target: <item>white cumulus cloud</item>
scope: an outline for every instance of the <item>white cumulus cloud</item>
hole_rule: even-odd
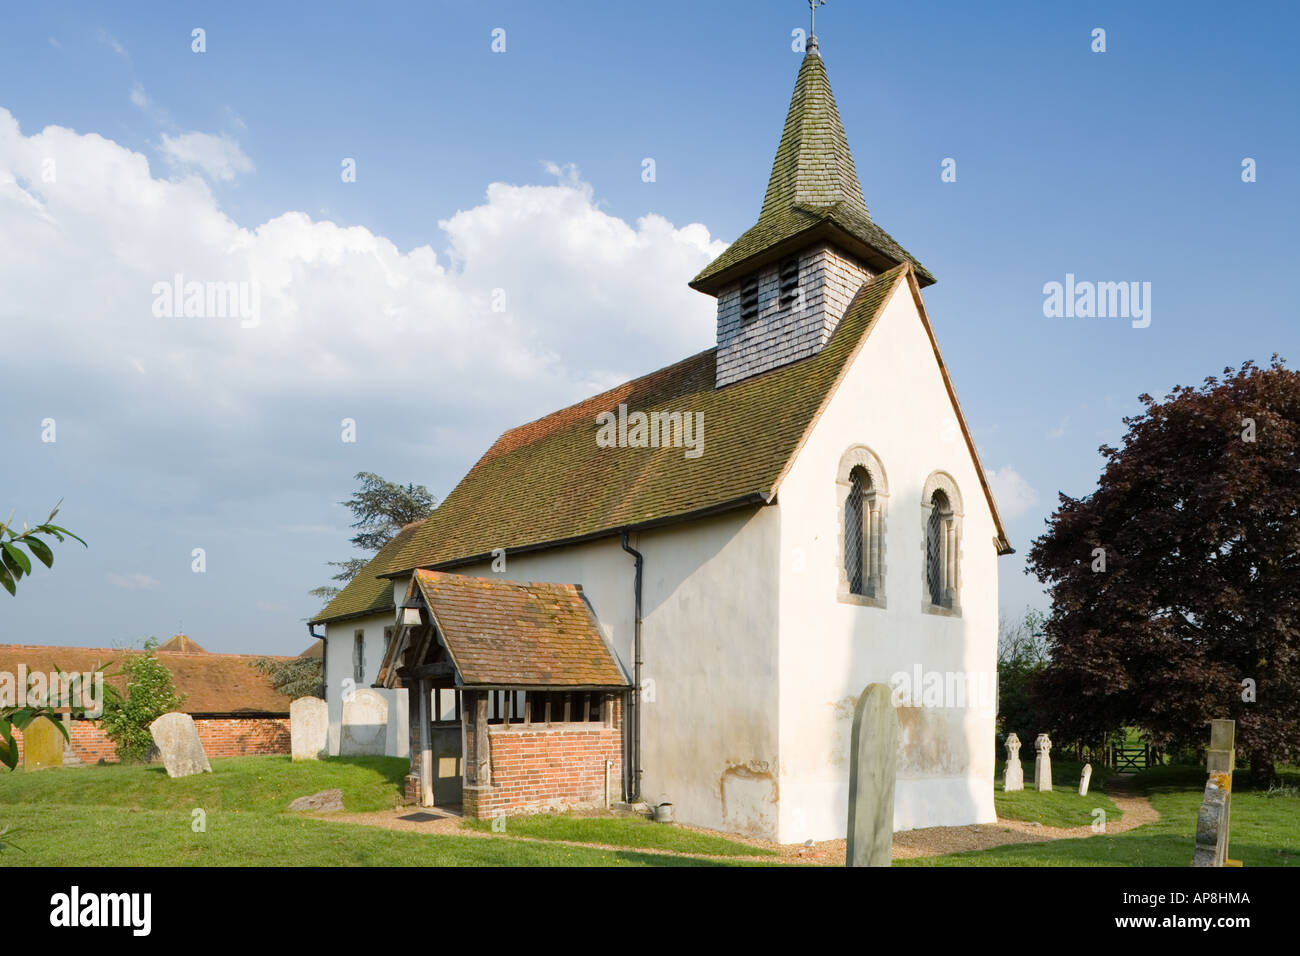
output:
[[[170,165],[182,171],[197,170],[213,179],[225,182],[233,181],[238,175],[254,171],[254,164],[243,152],[237,141],[224,134],[218,135],[192,131],[173,136],[162,133],[160,151]],[[136,101],[137,91],[132,90],[132,100]],[[146,104],[148,100],[140,89]]]
[[[10,381],[14,419],[51,415],[50,382],[76,383],[58,392],[59,446],[89,469],[112,469],[119,482],[138,474],[145,488],[168,476],[162,493],[207,510],[229,492],[291,488],[329,500],[326,483],[400,454],[418,479],[445,490],[502,430],[713,344],[715,304],[685,283],[725,247],[700,224],[678,227],[654,214],[629,222],[601,211],[590,187],[573,170],[554,185],[489,184],[482,200],[447,217],[424,245],[404,251],[376,232],[288,211],[249,227],[225,215],[204,178],[156,179],[146,157],[99,135],[52,126],[25,136],[12,114],[0,107],[0,323],[9,355],[40,355],[40,363],[16,363]],[[254,328],[232,316],[158,317],[158,290],[178,283],[205,289],[243,283],[259,313]],[[201,164],[216,178],[241,167],[237,147],[213,146],[221,137],[165,137],[176,158]],[[341,459],[340,421],[356,419],[359,453]],[[58,172],[52,183],[41,176],[49,158]]]
[[[1039,497],[1035,489],[1010,465],[988,471],[987,476],[1001,516],[1007,521],[1024,514],[1038,503]]]

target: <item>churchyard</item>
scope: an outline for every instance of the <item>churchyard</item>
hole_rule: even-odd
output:
[[[162,764],[93,766],[7,773],[0,777],[0,866],[69,866],[518,865],[665,866],[844,865],[843,840],[812,847],[778,847],[682,826],[608,814],[544,814],[493,821],[396,822],[419,808],[398,808],[407,761],[399,758],[354,757],[295,762],[281,755],[210,760],[212,772],[171,779]],[[909,831],[895,836],[894,864],[913,866],[1189,866],[1206,777],[1205,767],[1162,765],[1135,774],[1133,796],[1159,816],[1131,829],[1121,829],[1126,815],[1108,793],[1112,778],[1099,769],[1086,798],[1077,795],[1080,765],[1056,761],[1053,791],[1003,792],[1001,765],[996,799],[999,823],[955,829],[954,840],[975,831],[981,839],[1035,839],[960,852],[906,857],[913,840],[936,842],[936,833]],[[1231,854],[1246,866],[1300,866],[1300,768],[1282,766],[1280,787],[1252,790],[1248,772],[1234,774]],[[289,806],[296,798],[338,789],[344,810],[333,814],[290,812]],[[1091,832],[1097,808],[1106,812],[1107,832]],[[1051,839],[1056,833],[1087,833]]]

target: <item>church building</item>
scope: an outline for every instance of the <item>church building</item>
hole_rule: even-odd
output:
[[[998,624],[997,558],[1011,550],[921,297],[936,278],[870,217],[815,36],[801,64],[758,220],[689,284],[717,301],[717,346],[503,433],[428,519],[405,527],[311,623],[324,626],[331,752],[351,752],[350,707],[361,697],[386,701],[386,727],[375,738],[387,753],[412,757],[407,796],[422,805],[457,805],[477,817],[628,802],[669,803],[680,822],[789,843],[845,837],[854,701],[870,682],[972,685],[995,674]],[[994,822],[994,709],[991,701],[912,688],[898,699],[901,730],[895,804],[896,829]]]

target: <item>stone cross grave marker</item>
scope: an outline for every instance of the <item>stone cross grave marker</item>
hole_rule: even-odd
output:
[[[1051,791],[1053,787],[1050,755],[1051,743],[1048,734],[1039,734],[1035,741],[1036,756],[1035,767],[1035,786],[1038,791]]]
[[[176,778],[212,771],[201,742],[193,719],[188,713],[170,712],[159,717],[150,726],[150,732],[159,751],[169,777]]]
[[[1211,740],[1207,755],[1208,778],[1198,815],[1192,866],[1203,867],[1241,866],[1240,861],[1228,859],[1232,775],[1235,764],[1235,721],[1226,719],[1211,720]]]
[[[328,707],[323,699],[311,695],[293,700],[290,706],[290,726],[292,760],[314,760],[326,755],[327,749],[328,717]]]
[[[1092,771],[1091,763],[1085,763],[1083,768],[1078,792],[1080,796],[1086,796],[1088,793]]]
[[[856,704],[851,740],[848,830],[846,866],[891,866],[896,771],[898,754],[899,720],[891,699],[891,687],[882,683],[872,683],[866,687]]]
[[[30,771],[63,766],[64,738],[58,726],[48,717],[40,716],[32,720],[23,734],[23,766],[25,771]]]
[[[1019,755],[1021,744],[1017,734],[1012,731],[1005,740],[1006,758],[1004,773],[1004,792],[1019,791],[1024,790],[1024,780],[1023,769]]]

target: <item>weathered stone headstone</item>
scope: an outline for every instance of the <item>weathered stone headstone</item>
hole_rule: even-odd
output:
[[[25,772],[62,766],[65,741],[59,728],[51,719],[41,716],[34,718],[23,733],[23,764]]]
[[[169,777],[176,778],[212,771],[192,717],[186,713],[172,712],[158,717],[150,726],[150,731]]]
[[[891,699],[891,688],[882,682],[867,685],[856,705],[851,740],[847,854],[847,866],[891,866],[896,772],[898,755],[899,721]]]
[[[1082,772],[1078,793],[1082,796],[1086,796],[1089,790],[1090,780],[1092,773],[1091,763],[1085,763]]]
[[[1008,735],[1005,742],[1006,754],[1006,759],[1004,771],[1004,792],[1018,791],[1023,790],[1024,785],[1023,770],[1019,755],[1021,744],[1017,734],[1013,732]]]
[[[327,754],[328,714],[328,707],[325,701],[317,697],[309,696],[296,699],[290,704],[291,740],[291,754],[294,761],[319,759]]]
[[[388,703],[384,696],[373,689],[363,687],[344,699],[342,710],[342,722],[340,740],[340,754],[347,756],[372,755],[384,756],[388,718]]]
[[[1038,791],[1051,791],[1053,788],[1050,756],[1051,742],[1047,734],[1039,734],[1035,741],[1036,756],[1035,767],[1035,786]]]
[[[341,789],[335,788],[295,799],[288,807],[288,811],[314,811],[319,812],[340,811],[344,809]]]
[[[1241,862],[1228,859],[1230,822],[1230,803],[1232,776],[1235,764],[1235,722],[1231,720],[1211,720],[1211,740],[1207,756],[1208,777],[1201,805],[1198,812],[1195,844],[1192,865],[1210,867],[1239,866]]]

